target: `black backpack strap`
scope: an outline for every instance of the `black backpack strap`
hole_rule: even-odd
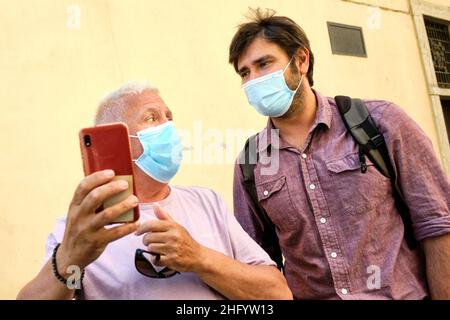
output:
[[[346,96],[335,96],[336,103],[347,129],[359,145],[360,151],[361,169],[364,174],[367,167],[365,164],[364,155],[367,155],[379,172],[390,179],[393,187],[395,203],[403,221],[405,230],[405,239],[411,251],[417,247],[417,241],[414,236],[410,213],[397,182],[397,178],[396,173],[392,166],[389,155],[386,143],[383,136],[379,131],[370,115],[366,106],[362,100],[358,99],[352,99]]]
[[[254,172],[258,160],[258,156],[256,146],[257,135],[254,135],[246,140],[245,146],[240,156],[239,161],[240,168],[243,176],[245,189],[250,197],[254,206],[256,214],[263,225],[263,237],[260,244],[263,248],[276,263],[278,268],[284,271],[283,264],[283,260],[278,237],[276,232],[274,223],[273,223],[265,210],[260,204],[257,195],[255,183]]]

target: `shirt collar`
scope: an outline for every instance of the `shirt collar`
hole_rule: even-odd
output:
[[[322,95],[316,90],[312,89],[316,97],[317,105],[316,115],[315,120],[313,124],[310,129],[309,134],[315,130],[321,123],[328,129],[331,127],[332,113],[331,107],[329,103],[328,98]],[[269,116],[267,123],[266,128],[261,131],[258,136],[259,137],[258,142],[263,142],[258,144],[258,152],[262,152],[266,150],[268,146],[272,144],[272,137],[271,132],[274,134],[279,132],[277,128],[274,125],[271,118]],[[281,138],[280,137],[279,145],[279,149],[283,149],[291,147],[290,145]],[[276,129],[278,131],[271,131]]]

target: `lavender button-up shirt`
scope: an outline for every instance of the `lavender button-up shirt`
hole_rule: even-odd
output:
[[[316,91],[317,107],[315,122],[311,128],[303,150],[298,150],[280,139],[277,150],[279,157],[279,169],[269,174],[262,174],[263,163],[258,163],[255,170],[255,184],[259,201],[276,227],[280,247],[285,259],[285,276],[296,299],[421,299],[427,296],[427,289],[424,260],[419,249],[411,251],[404,240],[404,225],[394,203],[393,192],[390,180],[378,172],[367,158],[368,169],[365,174],[361,173],[358,152],[358,146],[345,127],[334,100],[323,96]],[[398,182],[410,211],[415,238],[419,241],[429,237],[436,237],[450,232],[450,189],[449,182],[436,157],[430,141],[416,123],[400,108],[392,103],[379,100],[365,100],[366,104],[372,117],[385,138],[391,160],[398,177]],[[237,219],[247,231],[258,243],[262,244],[263,232],[249,196],[245,190],[241,170],[236,163],[234,181],[234,208]],[[260,141],[267,141],[258,145],[258,152],[264,152],[270,144],[273,153],[274,145],[270,132],[274,127],[269,118],[267,127],[259,133]]]

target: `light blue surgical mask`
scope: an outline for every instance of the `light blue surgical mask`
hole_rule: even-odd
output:
[[[272,117],[279,117],[285,114],[289,109],[292,103],[293,99],[303,80],[303,74],[296,89],[292,90],[288,87],[284,77],[285,72],[292,61],[293,57],[291,59],[285,68],[249,81],[242,86],[249,102],[261,115]]]
[[[140,169],[152,178],[163,183],[168,183],[175,175],[179,169],[182,157],[182,146],[180,137],[172,121],[168,121],[158,126],[147,128],[138,132],[137,131],[137,136],[130,135],[129,137],[138,138],[143,148],[143,153],[135,162]]]

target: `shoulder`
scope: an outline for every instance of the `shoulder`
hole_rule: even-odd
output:
[[[415,123],[411,117],[406,113],[404,109],[395,103],[391,101],[379,99],[362,99],[369,112],[369,114],[381,131],[403,128],[401,127],[414,125],[415,127]],[[329,104],[335,107],[336,105],[335,98],[327,97]],[[334,112],[338,112],[337,110]]]
[[[371,116],[381,132],[388,133],[392,135],[401,134],[416,135],[414,134],[423,135],[424,133],[420,127],[408,114],[402,107],[393,102],[382,100],[364,100]]]
[[[375,121],[376,122],[382,118],[384,112],[388,109],[395,108],[400,108],[391,102],[386,100],[372,99],[362,99],[362,100],[367,108],[371,116]],[[328,103],[335,108],[335,113],[336,113],[340,112],[337,110],[336,103],[335,99],[331,97],[327,97]]]
[[[407,113],[402,107],[391,101],[379,99],[362,99],[368,110],[371,117],[381,133],[389,135],[391,137],[406,134],[410,131],[410,134],[422,136],[424,134],[423,131],[420,127]],[[336,103],[333,97],[325,97],[333,110],[333,116],[339,116],[340,118],[339,112],[336,107]]]
[[[368,110],[371,116],[376,123],[381,122],[388,121],[393,118],[409,118],[405,111],[401,107],[397,105],[393,102],[387,100],[375,99],[362,99]],[[330,97],[326,97],[330,106],[336,107],[336,103],[334,98]],[[385,114],[389,114],[389,117],[386,117]]]
[[[399,118],[409,118],[405,111],[399,106],[393,102],[384,100],[362,99],[367,107],[372,118],[377,122],[384,122]]]

